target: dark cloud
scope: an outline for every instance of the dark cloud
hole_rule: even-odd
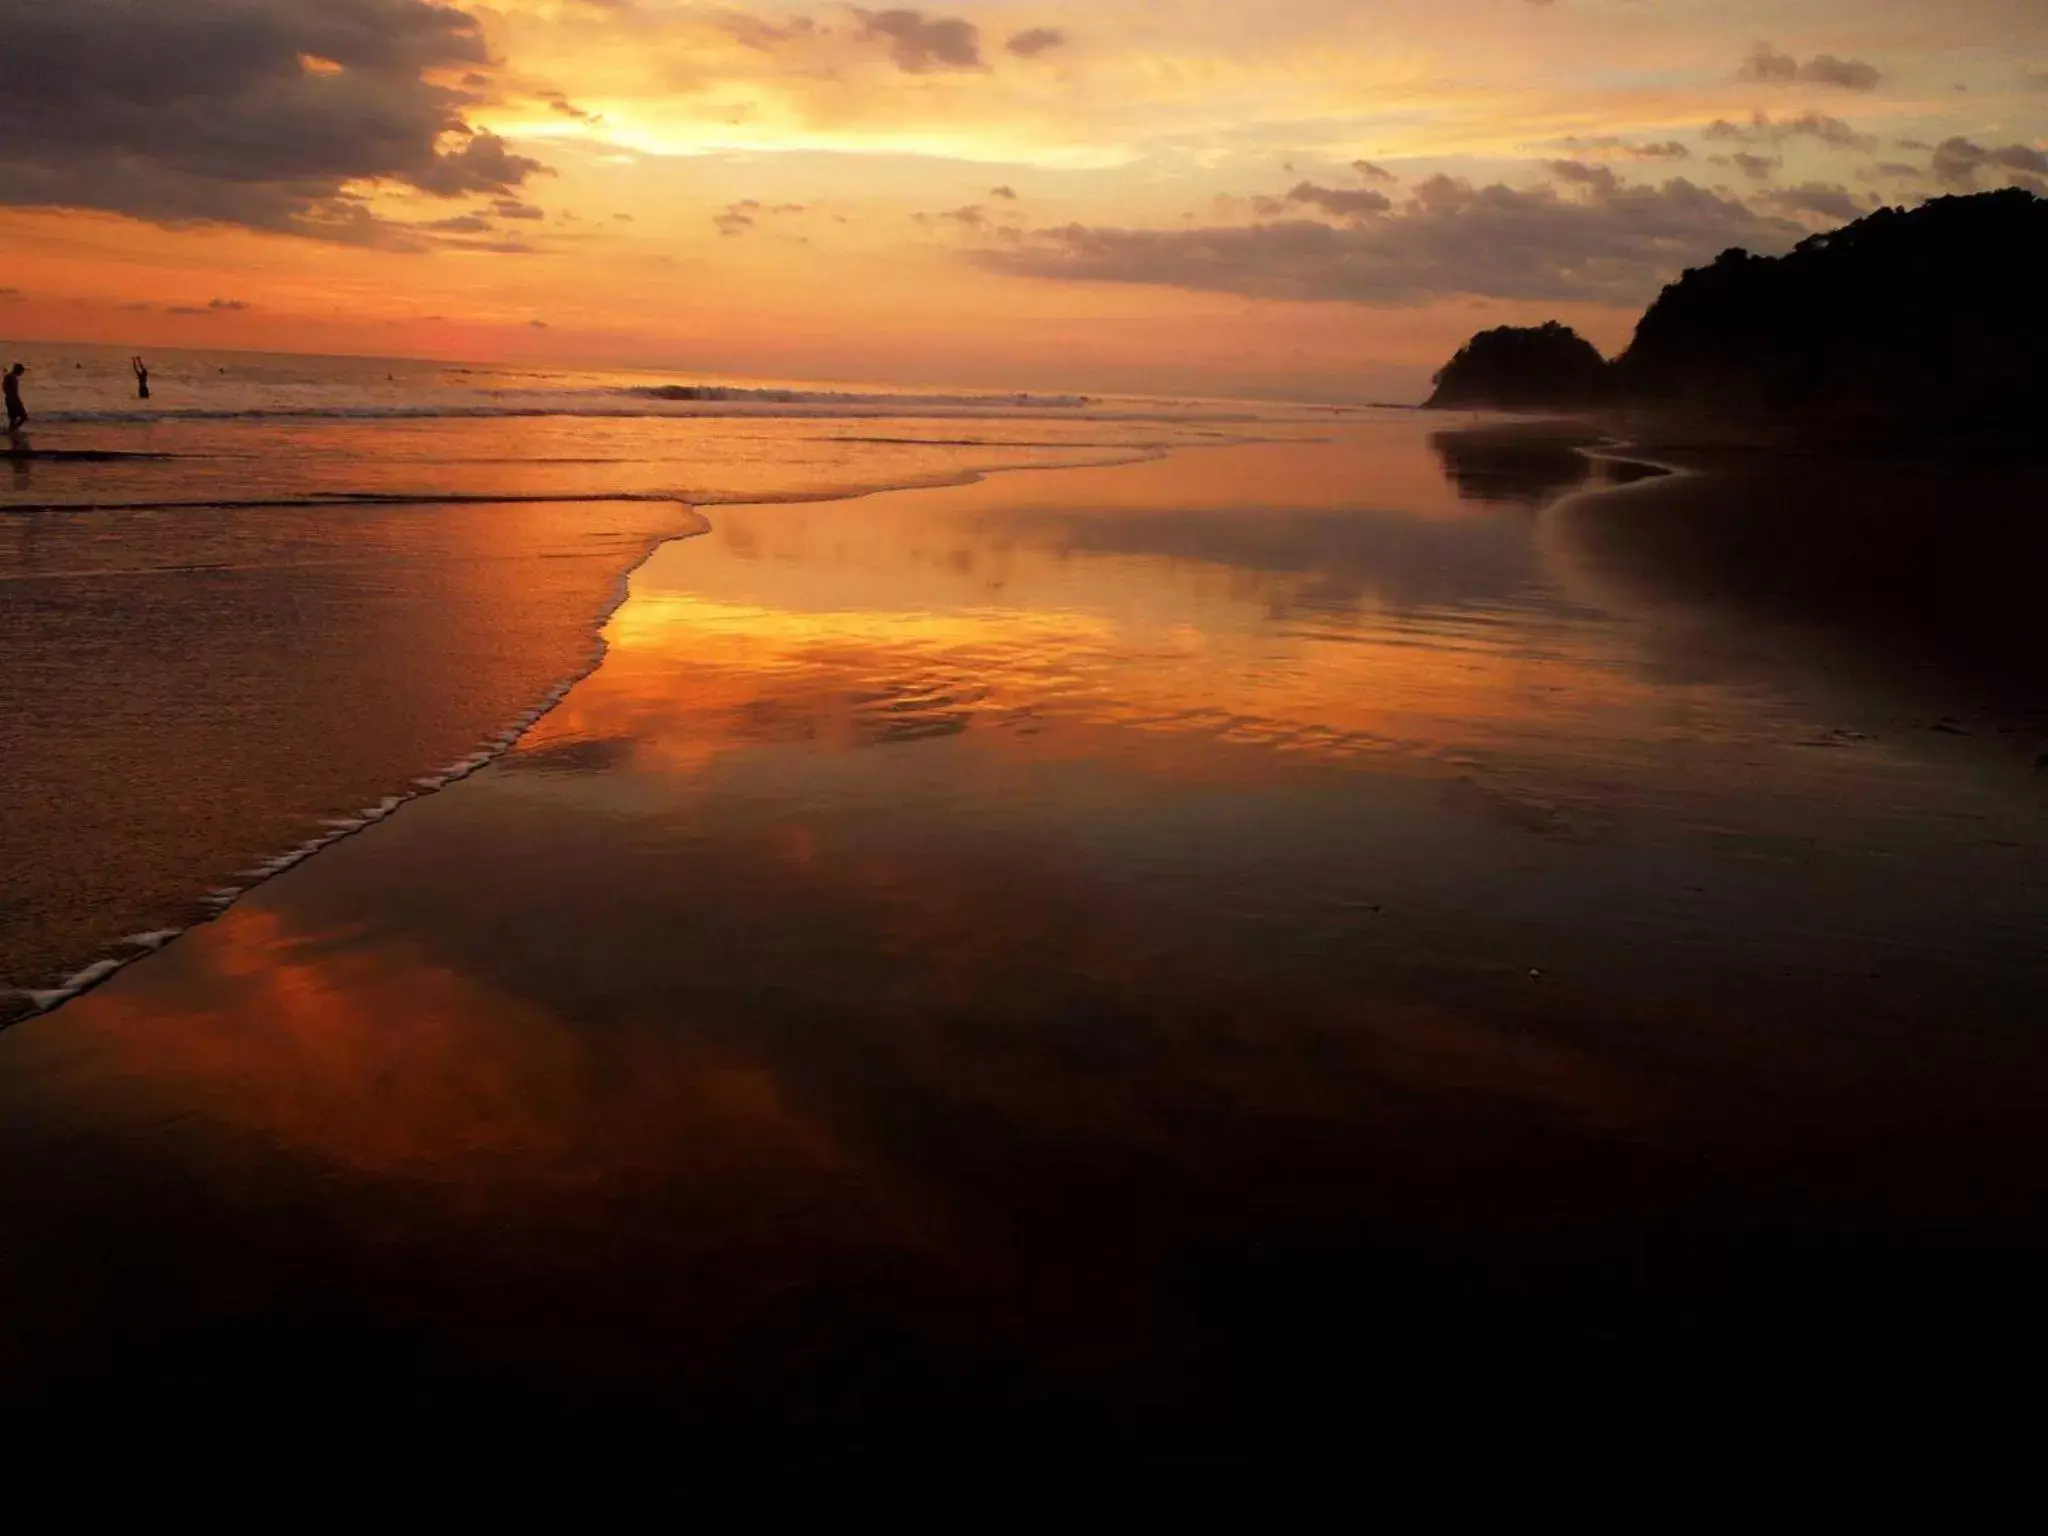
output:
[[[715,13],[707,18],[711,24],[745,46],[764,52],[772,50],[780,44],[812,35],[817,31],[815,23],[807,18],[793,18],[783,23],[774,23],[748,13],[724,11]]]
[[[17,287],[8,286],[0,288],[0,303],[17,303],[26,301],[26,294]]]
[[[1351,168],[1366,180],[1383,183],[1393,183],[1399,179],[1395,174],[1367,160],[1361,159],[1351,162]]]
[[[1881,80],[1881,74],[1875,67],[1861,61],[1841,59],[1829,54],[1823,54],[1810,59],[1800,67],[1799,76],[1800,81],[1833,85],[1849,90],[1863,92],[1874,90]]]
[[[1882,162],[1871,169],[1876,177],[1888,177],[1904,179],[1920,179],[1928,174],[1925,170],[1910,164],[1899,162]]]
[[[545,102],[552,111],[575,120],[597,125],[603,121],[602,115],[579,107],[563,93],[555,91],[540,92],[540,99]]]
[[[1007,185],[1001,185],[990,188],[989,196],[1004,200],[1016,200],[1018,195],[1014,189]]]
[[[537,248],[526,242],[513,238],[471,239],[458,236],[448,236],[437,242],[440,247],[496,254],[517,255],[537,254]]]
[[[543,330],[552,328],[546,321],[536,318],[528,320],[528,327]]]
[[[203,306],[191,305],[167,306],[166,313],[183,316],[200,316],[225,312],[237,312],[249,310],[252,306],[246,301],[235,299],[224,299],[216,297]]]
[[[1809,182],[1795,188],[1787,188],[1764,194],[1761,201],[1776,211],[1792,215],[1810,214],[1843,222],[1853,221],[1869,210],[1842,186]]]
[[[436,232],[458,234],[471,234],[489,232],[493,227],[487,218],[474,214],[464,214],[431,222],[421,227]]]
[[[1681,269],[1732,245],[1781,250],[1805,234],[1803,227],[1677,178],[1657,187],[1588,185],[1585,196],[1565,198],[1551,188],[1480,187],[1438,174],[1418,184],[1396,211],[1347,227],[1305,218],[1251,226],[1136,229],[1076,225],[1036,231],[1013,247],[972,252],[967,259],[996,271],[1050,279],[1151,284],[1286,299],[1406,305],[1454,295],[1526,300],[1639,304]]]
[[[898,8],[874,12],[856,7],[853,12],[861,24],[858,38],[864,41],[885,41],[898,68],[911,74],[947,70],[978,70],[986,67],[980,51],[979,28],[959,18],[928,17],[920,10]]]
[[[1843,120],[1815,112],[1806,112],[1793,117],[1773,119],[1766,113],[1755,113],[1746,125],[1719,118],[1703,130],[1703,138],[1714,141],[1778,144],[1790,138],[1810,137],[1835,147],[1867,151],[1875,148],[1876,140],[1860,133]]]
[[[414,0],[60,0],[31,4],[9,0],[0,34],[0,99],[8,103],[6,130],[0,137],[0,201],[14,205],[95,208],[168,224],[216,222],[360,243],[406,244],[406,237],[348,195],[351,183],[402,183],[439,197],[511,191],[543,168],[490,135],[471,132],[463,116],[473,94],[434,82],[459,69],[476,75],[490,63],[475,19],[453,6]]]
[[[1611,193],[1617,189],[1618,183],[1614,171],[1609,167],[1568,160],[1546,161],[1547,168],[1560,180],[1568,184],[1589,187],[1597,194]]]
[[[1748,82],[1783,82],[1796,80],[1799,69],[1798,61],[1792,55],[1775,52],[1768,43],[1759,42],[1754,45],[1737,72],[1737,78]]]
[[[1559,147],[1585,153],[1617,153],[1640,159],[1689,159],[1692,153],[1687,146],[1676,140],[1640,144],[1615,136],[1595,136],[1591,137],[1569,137],[1553,141]]]
[[[493,211],[500,217],[517,221],[527,221],[532,222],[544,220],[546,216],[543,208],[514,199],[499,199],[492,204]]]
[[[1988,154],[1983,147],[1961,137],[1952,137],[1934,148],[1931,169],[1936,179],[1954,186],[1973,186],[1977,174],[1987,162]]]
[[[459,148],[439,154],[407,179],[420,190],[445,197],[508,191],[522,184],[528,177],[544,169],[538,161],[513,153],[504,140],[489,132],[473,132],[465,136]]]
[[[1880,82],[1881,74],[1875,67],[1860,61],[1842,59],[1830,54],[1818,55],[1801,64],[1793,55],[1776,52],[1769,43],[1758,42],[1737,71],[1737,79],[1758,83],[1787,83],[1797,81],[1830,85],[1854,91],[1871,91]]]
[[[1020,32],[1010,37],[1005,45],[1008,53],[1025,58],[1035,58],[1065,46],[1069,40],[1067,34],[1060,29],[1048,27],[1034,27]]]
[[[810,205],[791,202],[780,203],[770,206],[755,198],[748,198],[728,204],[721,212],[713,216],[712,221],[722,234],[728,236],[742,235],[756,228],[764,218],[806,214],[810,211]]]
[[[1728,157],[1729,162],[1753,180],[1767,180],[1782,163],[1780,159],[1743,152],[1737,152]]]
[[[2039,176],[2048,172],[2048,154],[2017,143],[2001,148],[1989,148],[1960,137],[1951,137],[1933,148],[1931,170],[1936,179],[1950,186],[1967,189],[1974,186],[1980,173],[1987,170],[1998,170],[2013,173],[2009,179],[2017,180],[2026,175]]]
[[[1392,207],[1391,198],[1375,190],[1342,189],[1323,187],[1304,181],[1290,190],[1286,195],[1288,202],[1316,207],[1333,216],[1350,221],[1385,212]]]

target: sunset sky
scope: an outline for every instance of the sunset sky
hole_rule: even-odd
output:
[[[1775,250],[1881,204],[2013,184],[2048,195],[2048,3],[2022,0],[942,0],[933,8],[667,0],[0,0],[0,336],[630,365],[718,375],[1406,399],[1473,329],[1557,316],[1613,351],[1662,282],[1729,245]]]

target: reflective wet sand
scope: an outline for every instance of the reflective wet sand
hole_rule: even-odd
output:
[[[790,499],[963,479],[1016,465],[1112,462],[1144,457],[1152,440],[1209,431],[1160,423],[807,420],[711,421],[445,418],[419,421],[170,421],[68,426],[59,458],[10,458],[0,492],[0,960],[0,1023],[81,972],[208,913],[209,894],[245,888],[266,865],[499,742],[592,662],[597,630],[628,572],[656,542],[702,526],[690,504],[739,496]]]
[[[1854,1443],[1900,1431],[1993,1434],[1953,1393],[1984,1356],[2037,1349],[2045,809],[2031,770],[1991,742],[1927,728],[1921,699],[1786,653],[1691,665],[1713,596],[1634,579],[1586,533],[1593,470],[1575,454],[1386,425],[1324,445],[1260,445],[829,504],[716,508],[710,533],[658,550],[609,624],[607,659],[501,762],[298,867],[82,1000],[0,1036],[0,1288],[9,1411],[47,1444],[711,1450],[762,1453],[1107,1450],[1166,1454]]]

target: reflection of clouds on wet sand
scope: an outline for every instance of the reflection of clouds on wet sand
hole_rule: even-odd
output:
[[[1880,745],[1832,735],[1798,701],[1647,666],[1641,623],[1562,596],[1547,584],[1553,522],[1524,516],[1464,506],[1439,474],[1420,512],[1263,509],[1250,503],[1271,453],[1251,448],[1099,475],[1080,473],[832,508],[725,509],[711,537],[657,555],[612,627],[610,660],[524,744],[537,770],[597,742],[617,770],[539,792],[650,819],[784,803],[919,847],[1017,839],[1047,865],[1129,879],[1148,892],[1193,879],[1219,903],[1270,904],[1282,925],[1398,890],[1401,913],[1372,939],[1434,960],[1474,949],[1474,929],[1492,931],[1533,962],[1603,975],[1622,993],[1682,973],[1708,986],[1737,956],[1821,991],[1839,985],[1837,950],[1812,941],[1817,921],[1858,942],[1941,929],[2003,977],[2027,954],[1959,912],[1928,914],[1896,883],[1871,880],[1872,861],[1909,851],[1948,878],[1995,854],[1958,835],[1974,814],[2013,815]],[[1377,583],[1400,598],[1346,600],[1311,619],[1274,601],[1274,573],[1293,583]],[[1291,447],[1309,485],[1363,487],[1357,451]],[[1226,510],[1163,511],[1211,490]]]
[[[1177,1335],[1222,1302],[1155,1300],[1184,1281],[1175,1254],[1273,1240],[1349,1246],[1351,1228],[1484,1230],[1507,1211],[1600,1209],[1623,1195],[1544,1176],[1580,1140],[1650,1145],[1664,1109],[1630,1074],[1588,1053],[1438,1005],[1379,1001],[1264,975],[1240,953],[1189,964],[1188,937],[1082,874],[1072,882],[1037,858],[873,839],[843,821],[722,815],[657,836],[629,819],[447,795],[413,809],[407,837],[343,844],[64,1014],[13,1036],[6,1102],[61,1105],[70,1156],[95,1165],[139,1138],[162,1169],[200,1169],[205,1199],[261,1213],[344,1257],[332,1278],[279,1277],[275,1256],[212,1243],[248,1307],[319,1308],[421,1334],[401,1366],[375,1348],[338,1360],[327,1335],[295,1357],[338,1411],[402,1372],[409,1388],[347,1434],[407,1433],[452,1378],[465,1416],[451,1435],[652,1435],[667,1421],[759,1411],[806,1445],[789,1405],[829,1388],[823,1423],[850,1445],[924,1421],[931,1388],[899,1377],[959,1371],[972,1419],[924,1431],[938,1445],[1020,1413],[1015,1394],[1070,1414],[1138,1407],[1177,1372]],[[220,1381],[268,1380],[186,1302],[130,1288],[125,1268],[85,1289],[150,1326],[124,1366],[138,1389],[111,1417],[119,1425],[150,1401],[165,1352],[204,1351]],[[1378,1290],[1406,1296],[1414,1279],[1381,1266],[1355,1276],[1325,1341],[1347,1351]],[[204,1232],[219,1218],[181,1181],[153,1196],[152,1233]],[[62,1223],[8,1267],[47,1284],[77,1262]],[[485,1361],[510,1395],[477,1400],[474,1374]],[[1520,1190],[1498,1189],[1511,1136]],[[644,1390],[661,1396],[655,1418],[632,1417]],[[214,1416],[249,1435],[245,1409]]]
[[[287,879],[181,943],[173,962],[121,977],[72,1014],[74,1030],[114,1057],[140,1097],[201,1107],[209,1118],[367,1177],[421,1180],[452,1191],[568,1194],[658,1168],[752,1165],[767,1183],[835,1181],[862,1165],[861,1187],[880,1193],[892,1134],[875,1096],[926,1095],[990,1123],[966,1136],[1083,1141],[1135,1138],[1185,1164],[1210,1155],[1171,1127],[1277,1111],[1347,1119],[1365,1080],[1500,1098],[1597,1124],[1638,1118],[1640,1093],[1586,1057],[1428,1007],[1246,990],[1221,958],[1191,987],[1163,933],[1028,858],[990,869],[951,853],[875,848],[824,822],[694,836],[706,862],[605,902],[598,873],[627,857],[625,832],[582,874],[552,846],[494,862],[474,824],[424,827],[419,849],[393,866],[365,842],[335,854],[335,882]],[[468,887],[479,866],[556,868],[589,925],[578,937],[593,961],[579,974],[546,930],[557,921],[540,902],[479,899]],[[394,877],[407,889],[372,931],[334,925],[325,912]],[[748,936],[778,908],[803,916],[808,935],[777,934],[773,958]],[[1118,1023],[1118,1038],[1094,1040],[1075,1008]],[[554,830],[514,815],[505,829],[544,839]],[[714,889],[692,889],[743,864],[750,871]],[[676,937],[657,951],[645,941],[662,924]],[[1317,1047],[1260,1052],[1290,1037]],[[1144,1060],[1142,1074],[1102,1069]]]
[[[1556,1408],[1561,1381],[1596,1383],[1560,1424],[1634,1415],[1649,1360],[1672,1395],[1668,1315],[1723,1316],[1732,1285],[1799,1285],[1748,1266],[1816,1226],[1806,1186],[1939,1223],[1978,1173],[1967,1150],[2022,1123],[2040,977],[2038,828],[1979,784],[1870,743],[1823,747],[1802,697],[1658,671],[1648,616],[1561,571],[1571,532],[1490,467],[1482,499],[1416,433],[1360,444],[1250,448],[838,505],[722,509],[710,534],[657,552],[609,626],[607,659],[501,763],[307,863],[74,1006],[0,1040],[0,1157],[61,1131],[114,1186],[131,1143],[226,1207],[295,1213],[348,1255],[342,1313],[427,1319],[424,1377],[465,1382],[478,1359],[527,1383],[503,1400],[450,1388],[468,1423],[568,1423],[589,1388],[593,1424],[717,1423],[737,1441],[810,1431],[955,1438],[988,1419],[1141,1424],[1156,1443],[1307,1442],[1366,1419],[1396,1434],[1469,1430],[1472,1379],[1510,1378],[1487,1410],[1513,1443]],[[48,1291],[88,1264],[59,1205],[10,1261]],[[186,1314],[128,1290],[120,1309],[172,1339]],[[190,1188],[152,1218],[175,1237],[207,1229]],[[1289,1362],[1315,1357],[1344,1388],[1305,1395]]]

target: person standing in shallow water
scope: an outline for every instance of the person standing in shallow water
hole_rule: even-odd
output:
[[[148,400],[150,396],[147,367],[139,356],[135,356],[130,359],[138,383],[138,395],[141,400]]]
[[[20,396],[19,380],[26,367],[17,361],[0,382],[0,393],[4,393],[9,433],[16,433],[29,418]]]

